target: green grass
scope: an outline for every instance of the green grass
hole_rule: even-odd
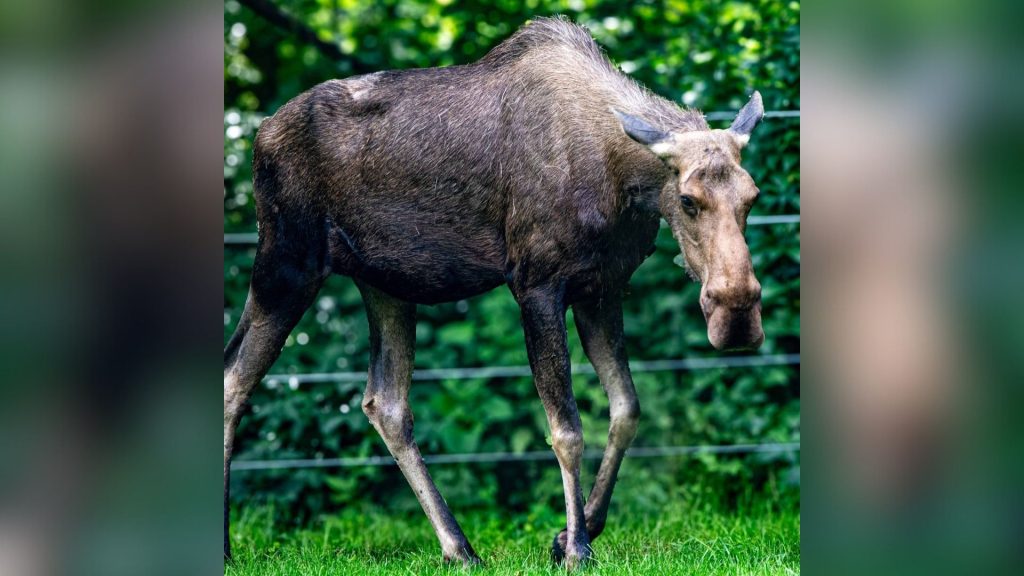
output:
[[[584,572],[589,575],[650,574],[727,575],[781,575],[800,574],[800,514],[795,508],[781,511],[764,504],[757,509],[731,513],[671,506],[658,517],[631,516],[628,507],[614,507],[606,531],[594,544],[595,560]],[[350,511],[320,520],[313,528],[282,533],[274,528],[270,510],[244,511],[233,526],[234,562],[225,568],[228,576],[294,575],[313,576],[327,575],[464,574],[464,568],[442,565],[439,546],[423,514]],[[554,513],[534,513],[515,516],[493,512],[458,513],[461,525],[486,565],[472,573],[492,575],[566,574],[549,562],[550,545],[558,527]]]

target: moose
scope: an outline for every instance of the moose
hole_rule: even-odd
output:
[[[354,279],[364,300],[370,331],[369,375],[361,407],[414,491],[439,540],[445,562],[481,563],[433,481],[413,437],[413,413],[408,401],[413,368],[417,306],[462,300],[506,284],[519,305],[530,366],[546,415],[555,456],[562,475],[567,523],[553,540],[552,557],[572,568],[592,557],[591,542],[603,532],[616,475],[637,428],[640,411],[624,346],[621,296],[633,272],[652,253],[661,218],[666,220],[684,255],[687,274],[701,284],[700,301],[710,343],[717,349],[754,349],[762,344],[761,291],[744,237],[747,216],[760,191],[740,163],[740,153],[765,111],[756,91],[728,129],[710,129],[703,115],[653,94],[617,70],[586,29],[561,18],[534,19],[473,64],[441,68],[386,71],[322,83],[289,101],[261,125],[253,146],[253,175],[259,235],[248,296],[237,328],[226,347],[224,370],[224,548],[230,559],[228,500],[230,463],[236,427],[250,394],[277,358],[285,340],[331,273]],[[570,306],[585,351],[610,399],[610,427],[604,455],[589,499],[584,499],[579,473],[584,449],[581,421],[571,387],[566,318]]]

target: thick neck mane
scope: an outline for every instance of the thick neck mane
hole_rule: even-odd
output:
[[[661,129],[681,132],[710,129],[700,111],[685,109],[643,87],[617,69],[585,28],[562,18],[539,18],[530,22],[493,49],[479,61],[479,65],[500,67],[513,66],[529,69],[532,76],[543,78],[550,87],[572,91],[576,98],[591,96],[624,112],[642,117]]]

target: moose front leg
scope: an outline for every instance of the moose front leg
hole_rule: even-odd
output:
[[[538,290],[516,295],[521,308],[527,350],[537,389],[545,409],[551,433],[553,448],[561,469],[566,504],[567,528],[564,555],[555,555],[556,562],[564,559],[567,566],[574,567],[583,563],[591,557],[590,541],[586,525],[580,476],[583,448],[582,425],[572,390],[570,368],[566,339],[565,308],[560,290],[545,291]]]
[[[621,462],[636,433],[640,410],[629,368],[624,342],[621,301],[617,295],[586,303],[578,303],[573,306],[575,322],[585,351],[608,395],[610,408],[610,423],[608,441],[594,486],[587,501],[585,510],[587,530],[591,540],[596,539],[604,529],[612,493]],[[552,548],[556,557],[563,551],[568,533],[564,530],[556,538]]]
[[[433,527],[441,545],[444,561],[460,561],[465,565],[479,565],[480,561],[432,480],[413,437],[413,416],[407,399],[412,377],[415,338],[415,305],[395,299],[369,286],[358,284],[365,303],[370,327],[371,355],[368,384],[362,404],[363,411],[382,438],[414,492]]]

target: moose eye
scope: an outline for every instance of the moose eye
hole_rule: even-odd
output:
[[[697,210],[697,205],[695,200],[692,196],[688,195],[682,195],[680,199],[682,205],[685,211],[691,214],[695,214]]]

